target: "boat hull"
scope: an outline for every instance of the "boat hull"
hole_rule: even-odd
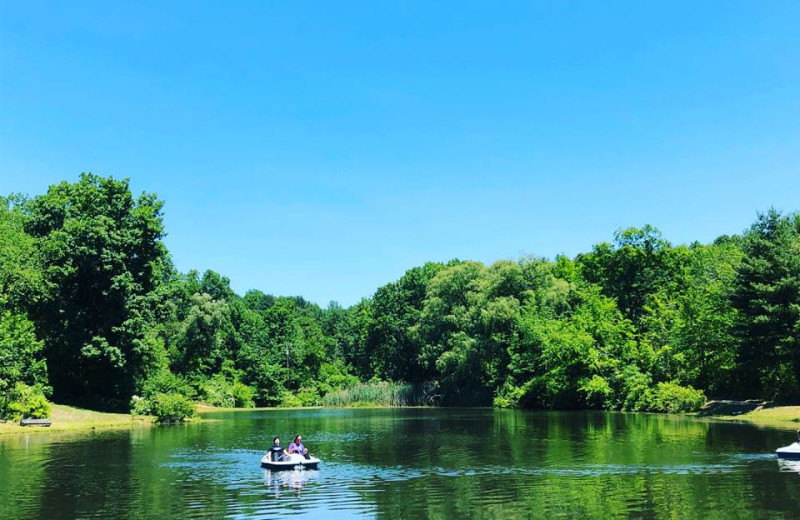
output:
[[[778,458],[793,459],[800,459],[800,443],[796,442],[788,446],[780,448],[776,450],[776,454]]]
[[[274,461],[270,460],[268,455],[265,455],[261,460],[261,467],[267,469],[278,471],[284,470],[307,469],[313,470],[318,469],[318,466],[321,461],[315,457],[311,457],[308,459],[298,455],[290,455],[288,460],[278,461]]]

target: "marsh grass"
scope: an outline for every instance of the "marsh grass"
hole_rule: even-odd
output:
[[[386,382],[360,384],[347,389],[331,392],[322,397],[322,406],[332,407],[387,406],[418,406],[423,404],[422,393],[411,384]]]

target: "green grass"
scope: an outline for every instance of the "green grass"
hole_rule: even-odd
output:
[[[21,427],[18,422],[10,422],[0,423],[0,434],[73,431],[85,431],[150,426],[153,422],[153,416],[134,416],[127,414],[106,413],[72,407],[64,405],[53,404],[51,416],[52,427]]]
[[[712,415],[712,419],[735,421],[742,421],[764,426],[785,429],[790,429],[795,430],[800,428],[800,406],[766,406],[757,408],[750,412],[733,415]]]

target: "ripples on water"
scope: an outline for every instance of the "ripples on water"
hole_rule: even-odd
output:
[[[800,518],[797,492],[800,461],[776,461],[771,446],[780,445],[778,434],[737,426],[637,416],[502,413],[490,411],[322,411],[239,414],[218,422],[60,441],[48,434],[27,436],[33,445],[7,439],[0,443],[0,518],[324,518],[328,520],[355,518],[725,518]],[[320,470],[274,472],[260,468],[259,461],[272,432],[302,431],[313,452],[323,459]]]
[[[735,453],[725,456],[723,462],[698,464],[653,465],[647,464],[580,464],[561,467],[521,467],[494,465],[466,468],[448,468],[436,466],[425,469],[397,466],[324,462],[319,470],[300,470],[277,472],[266,470],[254,471],[254,464],[264,454],[260,451],[246,450],[221,451],[210,449],[183,449],[173,454],[170,461],[161,465],[180,475],[175,482],[213,481],[226,491],[227,515],[232,518],[269,518],[306,514],[321,515],[326,511],[337,511],[335,518],[374,516],[377,507],[364,500],[364,495],[381,493],[394,483],[410,483],[415,480],[426,481],[427,491],[423,497],[411,493],[404,503],[412,507],[422,502],[447,503],[447,486],[439,485],[438,481],[449,479],[506,479],[513,477],[538,477],[508,487],[504,491],[474,496],[474,505],[482,507],[505,503],[516,495],[550,483],[547,477],[561,477],[573,479],[622,476],[681,475],[708,475],[731,474],[751,468],[752,463],[768,463],[759,469],[767,472],[774,470],[775,458],[773,454]],[[204,495],[193,496],[195,486],[185,486],[186,497],[200,517],[208,497]],[[800,461],[780,461],[780,470],[800,472]],[[642,499],[628,500],[627,507],[629,511],[642,509]],[[363,435],[351,435],[351,439],[363,438]],[[615,490],[609,489],[607,493],[613,496]]]

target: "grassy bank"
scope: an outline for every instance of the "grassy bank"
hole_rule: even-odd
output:
[[[800,406],[774,406],[768,403],[753,401],[710,401],[699,415],[718,420],[746,422],[762,426],[795,430],[800,428]]]
[[[52,425],[48,427],[29,426],[25,427],[20,426],[18,422],[0,422],[0,434],[39,433],[52,432],[106,430],[139,427],[148,427],[153,424],[153,417],[147,416],[134,416],[127,414],[106,413],[82,409],[63,405],[53,404],[51,417]]]
[[[764,426],[786,429],[797,430],[800,426],[800,406],[782,406],[765,408],[734,416],[716,416],[716,419],[744,421]]]

